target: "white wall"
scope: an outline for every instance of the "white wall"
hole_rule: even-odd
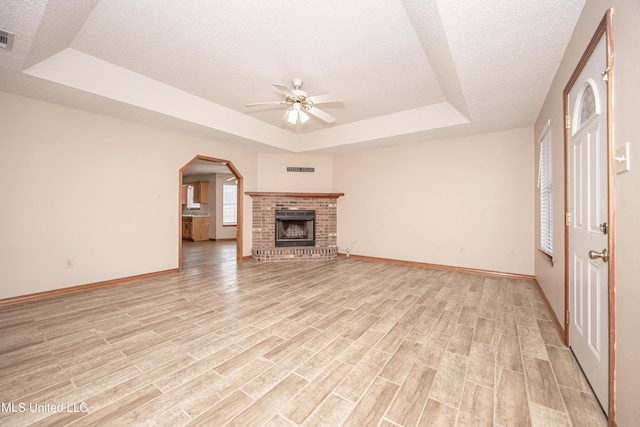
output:
[[[640,222],[640,169],[636,160],[640,157],[640,120],[638,114],[638,100],[640,96],[640,56],[637,51],[640,44],[640,2],[627,0],[587,0],[585,6],[535,126],[535,137],[539,136],[548,118],[562,124],[562,91],[607,9],[614,8],[613,27],[614,60],[613,73],[614,95],[614,147],[631,142],[632,170],[615,176],[615,311],[616,356],[615,361],[615,421],[619,427],[637,425],[640,415],[640,376],[637,365],[640,354],[640,329],[638,325],[638,304],[640,300],[640,287],[637,280],[640,275]],[[556,208],[554,234],[554,266],[537,257],[535,266],[536,276],[560,320],[564,309],[564,245],[563,208],[564,196],[563,181],[564,167],[562,126],[556,126],[553,133],[554,183],[554,204]]]
[[[341,248],[349,246],[356,238],[359,242],[352,254],[531,275],[533,271],[533,184],[535,179],[533,169],[532,128],[524,128],[489,134],[336,156],[334,163],[334,190],[346,193],[338,202],[338,243]]]
[[[256,155],[230,146],[155,129],[0,92],[0,196],[3,201],[0,207],[0,298],[22,295],[176,268],[178,264],[179,220],[179,170],[197,155],[201,155],[231,160],[244,177],[246,190],[256,189]],[[251,247],[251,209],[245,209],[244,255],[249,255]],[[74,258],[75,268],[65,269],[65,259]],[[247,195],[244,206],[251,206]]]
[[[321,155],[287,154],[260,153],[258,157],[258,186],[257,191],[268,192],[332,192],[333,161],[331,156]],[[315,172],[287,172],[288,166],[297,167],[315,167]]]

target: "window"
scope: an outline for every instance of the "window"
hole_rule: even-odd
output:
[[[188,185],[187,188],[187,209],[200,209],[200,203],[198,203],[194,202],[194,193],[195,189],[193,185]]]
[[[592,86],[588,85],[583,91],[580,109],[580,127],[591,117],[596,113],[596,103],[594,91]]]
[[[237,225],[237,186],[230,184],[223,184],[223,225]]]
[[[538,186],[540,193],[540,227],[541,231],[540,240],[540,249],[547,255],[552,256],[553,252],[553,196],[552,173],[551,134],[551,124],[549,120],[540,140],[540,152],[538,178]]]

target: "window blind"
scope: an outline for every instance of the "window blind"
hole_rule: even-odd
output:
[[[540,194],[540,217],[541,231],[540,240],[541,250],[549,255],[553,255],[553,198],[552,167],[551,142],[551,126],[547,126],[540,140],[540,149],[539,170],[538,183]]]

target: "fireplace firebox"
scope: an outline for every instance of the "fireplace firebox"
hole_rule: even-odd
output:
[[[315,210],[277,210],[275,213],[275,247],[281,247],[315,246]]]

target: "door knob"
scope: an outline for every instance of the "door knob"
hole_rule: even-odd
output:
[[[593,250],[589,251],[588,254],[589,258],[594,259],[601,258],[604,262],[608,262],[609,258],[608,250],[606,248],[601,251],[603,252],[598,252]]]

